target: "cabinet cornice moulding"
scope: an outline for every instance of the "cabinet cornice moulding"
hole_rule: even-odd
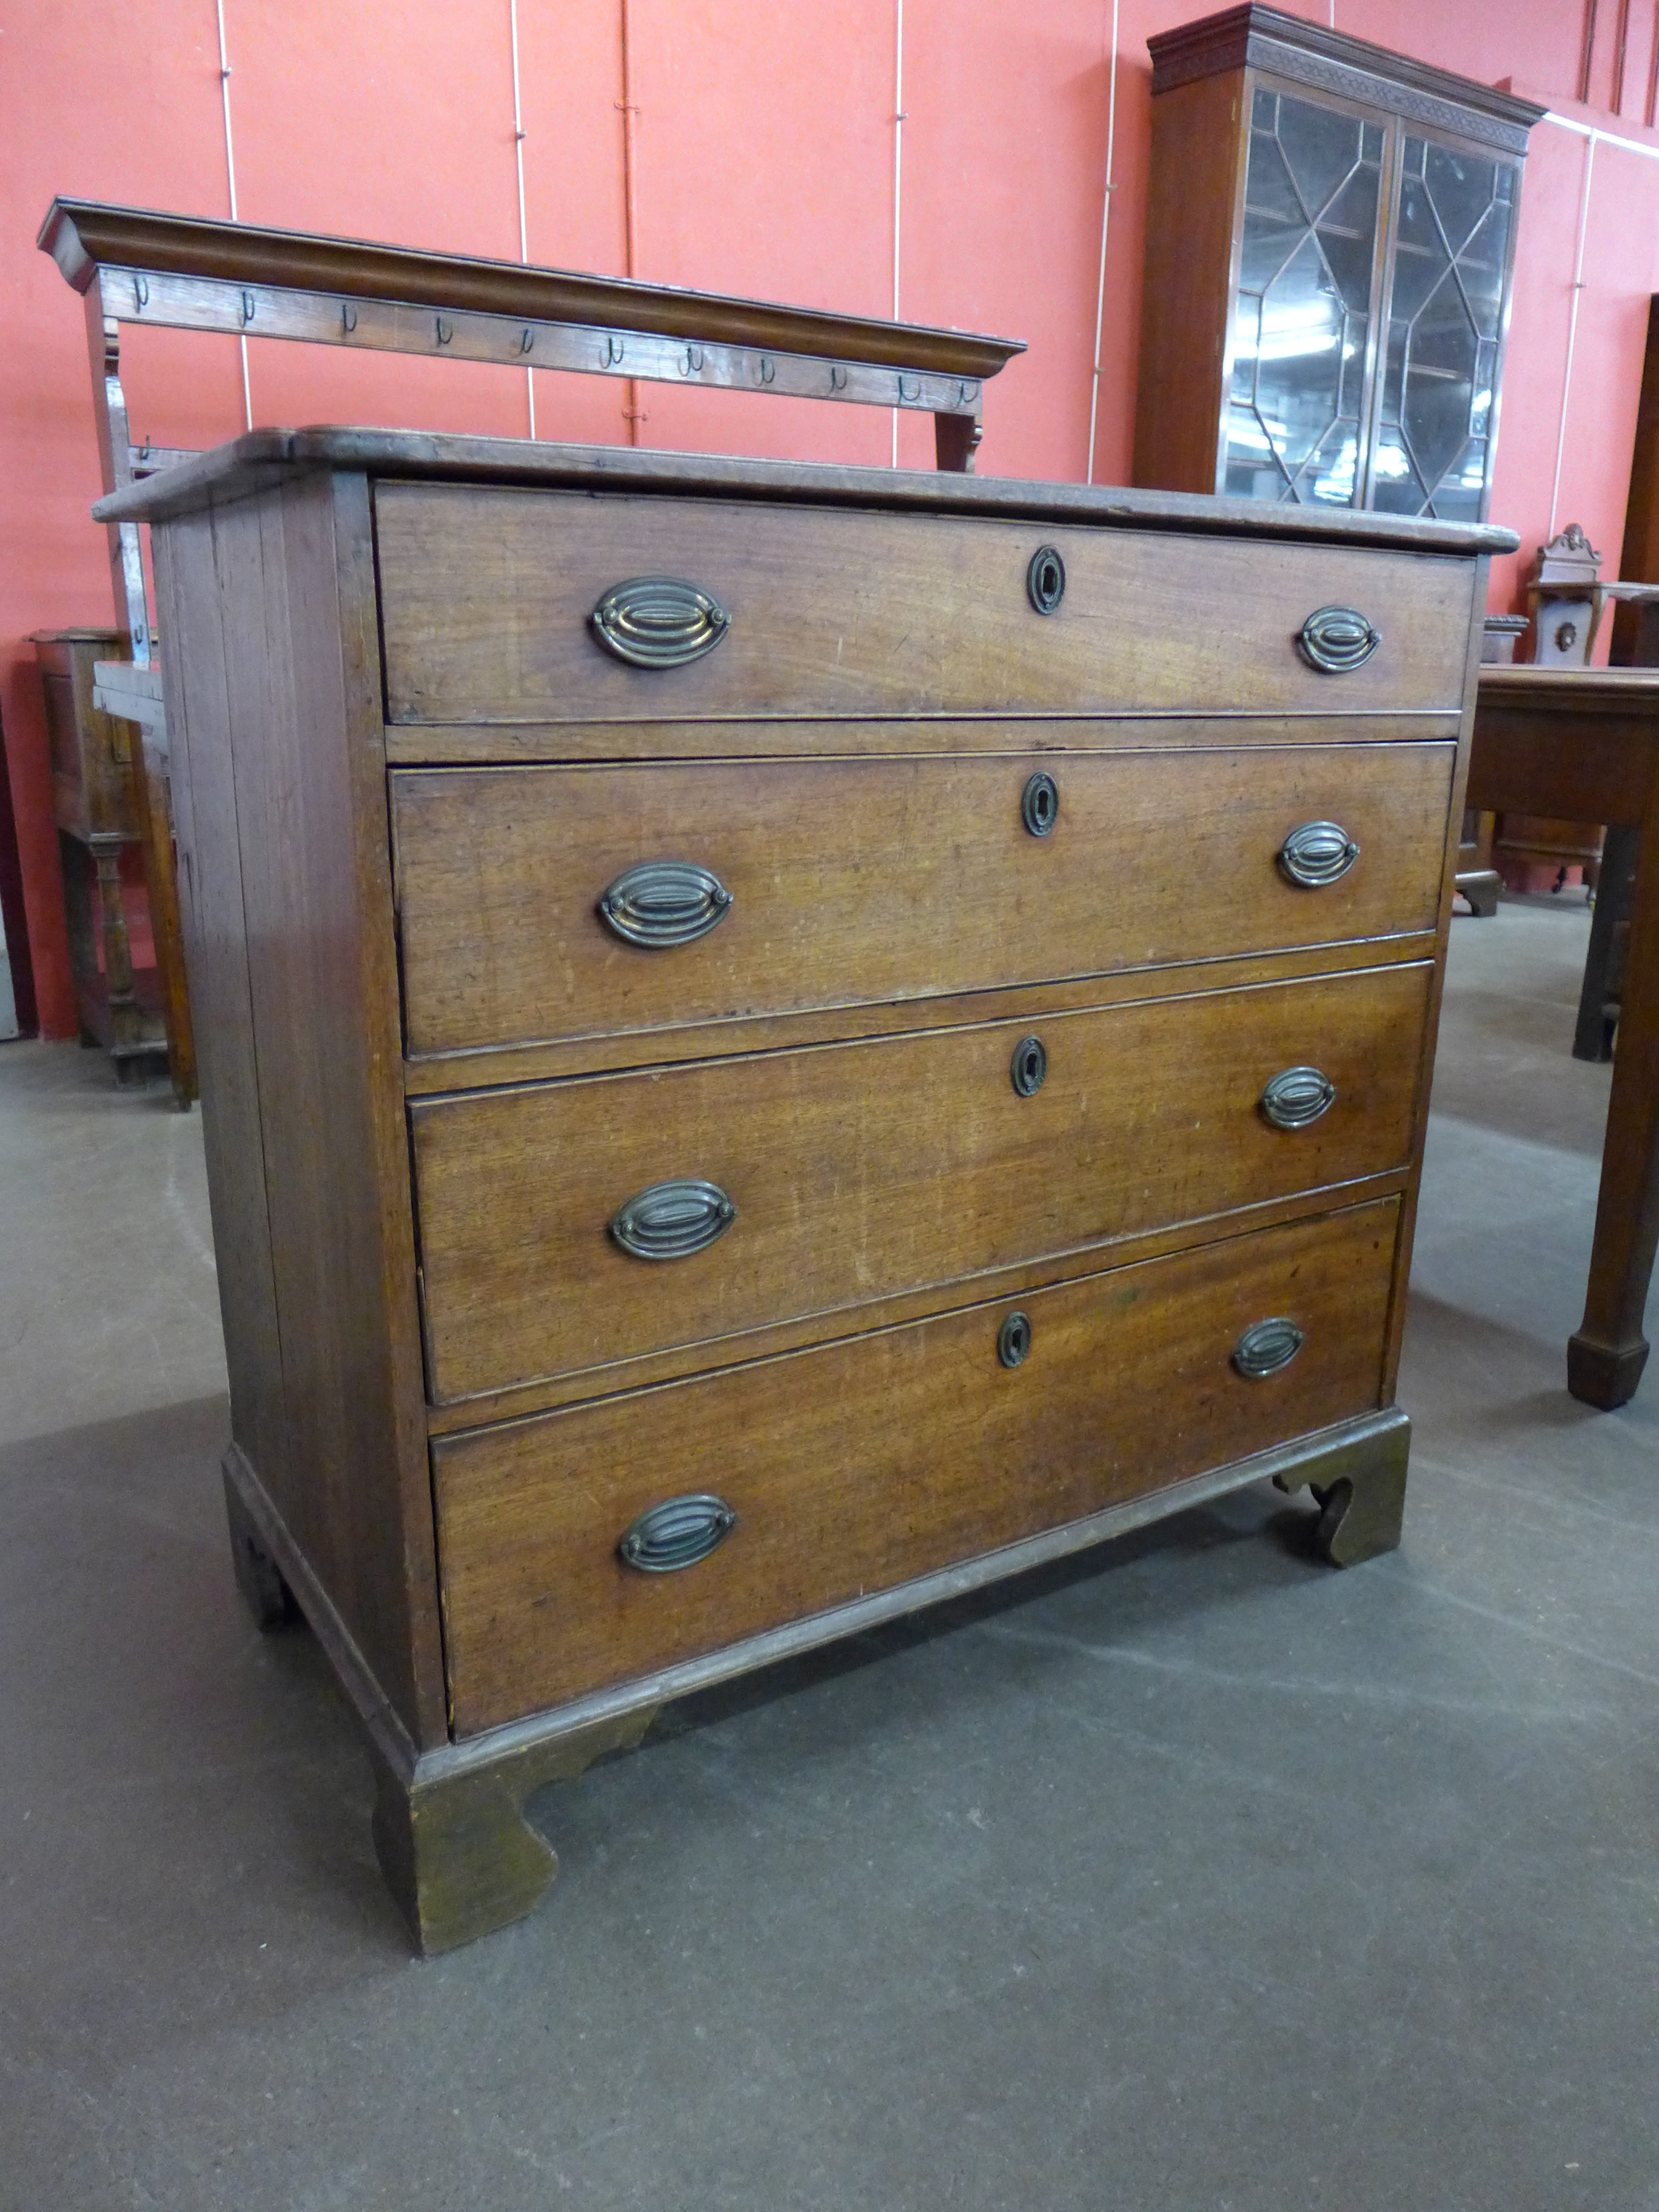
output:
[[[1498,89],[1259,4],[1246,4],[1149,38],[1155,95],[1186,82],[1250,67],[1343,96],[1382,106],[1425,125],[1522,154],[1530,130],[1546,113],[1546,108],[1509,90]]]

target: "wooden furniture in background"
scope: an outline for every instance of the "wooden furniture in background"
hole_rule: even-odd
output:
[[[1248,4],[1152,37],[1152,144],[1133,473],[1136,484],[1473,521],[1488,512],[1522,171],[1540,106],[1267,7]]]
[[[1533,664],[1541,666],[1582,667],[1588,665],[1597,610],[1595,597],[1601,557],[1579,524],[1571,522],[1538,550],[1528,586],[1528,599],[1534,628]]]
[[[124,324],[212,331],[829,399],[933,414],[939,467],[971,473],[982,426],[983,384],[1024,347],[1021,343],[536,268],[59,198],[51,206],[38,240],[83,300],[103,480],[107,493],[164,471],[192,456],[133,442],[120,375],[120,332]],[[118,634],[103,689],[104,709],[116,714],[136,695],[134,800],[145,858],[174,1091],[182,1105],[195,1093],[194,1060],[173,867],[166,704],[142,679],[156,661],[138,526],[127,521],[108,526]]]
[[[30,1037],[38,1032],[38,1018],[21,869],[11,800],[11,786],[3,726],[0,724],[0,932],[4,939],[3,957],[8,969],[15,1018],[14,1034]]]
[[[238,1571],[264,1618],[305,1611],[363,1722],[377,1772],[380,1859],[424,1948],[458,1943],[529,1909],[556,1863],[520,1810],[532,1788],[640,1735],[663,1700],[1012,1572],[1265,1475],[1315,1488],[1326,1555],[1357,1560],[1398,1540],[1408,1425],[1393,1398],[1488,551],[1507,533],[1092,489],[370,432],[266,431],[103,501],[105,520],[152,527],[235,1440],[226,1470]]]
[[[1457,855],[1455,888],[1468,903],[1473,916],[1490,919],[1496,912],[1502,880],[1492,862],[1497,818],[1492,812],[1467,806],[1462,817]],[[1482,665],[1510,665],[1514,659],[1516,645],[1529,626],[1527,617],[1488,615],[1483,619]]]
[[[77,1017],[82,1042],[106,1049],[122,1084],[142,1080],[168,1049],[164,981],[157,965],[133,963],[123,886],[123,856],[143,857],[147,822],[139,764],[134,761],[126,726],[104,712],[94,696],[94,662],[115,651],[121,641],[113,631],[82,629],[33,634],[33,641],[41,676]]]
[[[1659,295],[1650,298],[1641,389],[1619,571],[1621,580],[1659,586]],[[1609,659],[1615,665],[1659,666],[1659,605],[1645,599],[1616,607]]]
[[[1574,671],[1518,667],[1481,671],[1468,793],[1471,805],[1631,825],[1637,836],[1634,899],[1584,1321],[1568,1345],[1568,1383],[1574,1396],[1607,1409],[1634,1395],[1649,1351],[1642,1326],[1659,1231],[1659,670]]]

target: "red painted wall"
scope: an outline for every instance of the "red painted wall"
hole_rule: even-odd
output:
[[[810,10],[705,0],[518,0],[526,234],[532,260],[628,274],[623,31],[635,141],[633,274],[880,315],[892,313],[896,0],[821,0]],[[984,471],[1072,479],[1087,473],[1109,125],[1113,167],[1092,473],[1097,482],[1125,481],[1131,457],[1150,109],[1146,35],[1204,12],[1204,0],[903,0],[900,313],[1025,337],[1031,349],[988,389]],[[33,240],[54,191],[222,216],[230,204],[214,0],[53,0],[0,25],[0,97],[9,152],[0,199],[0,686],[43,1028],[73,1031],[41,711],[27,634],[110,617],[104,541],[86,513],[99,489],[80,306]],[[508,0],[359,0],[354,7],[225,0],[237,211],[246,220],[513,258],[520,235]],[[1534,131],[1523,203],[1493,516],[1521,532],[1525,562],[1552,524],[1580,520],[1614,568],[1620,537],[1649,296],[1659,287],[1659,160],[1549,122]],[[1511,82],[1566,118],[1651,148],[1659,0],[1303,0],[1295,12],[1488,82]],[[626,384],[537,375],[536,421],[542,436],[886,463],[893,430],[884,412],[641,385],[632,425]],[[248,374],[256,422],[362,421],[522,435],[528,428],[527,380],[512,371],[252,343]],[[129,332],[125,356],[136,428],[162,443],[203,447],[243,427],[242,372],[233,340]],[[931,465],[929,424],[901,422],[900,464]],[[1494,606],[1516,605],[1517,562],[1494,575]]]

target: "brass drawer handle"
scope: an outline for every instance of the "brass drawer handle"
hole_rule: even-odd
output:
[[[1348,673],[1364,665],[1381,643],[1381,635],[1359,611],[1340,605],[1328,605],[1310,615],[1298,634],[1297,643],[1305,659],[1322,673]]]
[[[1045,837],[1052,832],[1057,818],[1060,801],[1057,787],[1053,778],[1045,773],[1037,773],[1029,778],[1023,790],[1021,805],[1022,820],[1028,832],[1036,837]]]
[[[1304,1332],[1287,1317],[1272,1317],[1253,1325],[1243,1333],[1231,1354],[1233,1365],[1241,1375],[1249,1379],[1265,1379],[1282,1370],[1294,1359],[1304,1344]]]
[[[1319,1069],[1305,1066],[1289,1067],[1275,1076],[1267,1084],[1259,1103],[1261,1114],[1271,1125],[1283,1131],[1305,1128],[1322,1116],[1335,1101],[1335,1086]]]
[[[725,1501],[712,1494],[689,1494],[663,1501],[640,1515],[621,1538],[616,1550],[624,1564],[643,1573],[667,1573],[690,1567],[713,1553],[736,1524],[737,1514]]]
[[[687,1179],[659,1182],[636,1194],[615,1214],[609,1225],[612,1239],[627,1254],[646,1261],[667,1261],[692,1255],[711,1246],[736,1219],[736,1206],[720,1187],[704,1180]]]
[[[732,905],[732,895],[711,872],[694,863],[680,861],[651,861],[636,866],[614,879],[599,901],[598,912],[614,934],[629,943],[650,949],[663,949],[693,942],[716,927]]]
[[[598,642],[617,659],[648,670],[683,665],[702,656],[719,644],[730,626],[730,617],[714,598],[690,582],[667,576],[645,576],[623,581],[605,592],[589,618]]]
[[[1014,1091],[1020,1097],[1030,1097],[1041,1089],[1046,1078],[1048,1062],[1046,1050],[1040,1038],[1033,1035],[1022,1038],[1015,1048],[1011,1065],[1011,1079]]]
[[[1358,857],[1360,848],[1340,825],[1328,821],[1314,821],[1297,826],[1285,838],[1277,858],[1283,872],[1293,883],[1306,888],[1322,888],[1334,883],[1348,872]]]

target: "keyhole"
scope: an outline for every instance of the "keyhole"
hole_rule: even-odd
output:
[[[1005,1317],[999,1332],[997,1348],[1000,1361],[1006,1368],[1013,1369],[1024,1363],[1031,1348],[1032,1329],[1028,1317],[1023,1311],[1015,1311]]]
[[[1023,1097],[1031,1097],[1040,1089],[1046,1077],[1047,1066],[1046,1049],[1039,1038],[1032,1036],[1023,1039],[1016,1048],[1011,1069],[1012,1084],[1017,1094]]]
[[[1046,837],[1053,830],[1058,814],[1059,793],[1054,780],[1046,774],[1040,773],[1030,778],[1024,787],[1022,797],[1022,816],[1025,828],[1033,836]]]
[[[1052,615],[1060,605],[1065,590],[1066,574],[1063,559],[1056,548],[1046,545],[1037,549],[1029,565],[1027,579],[1028,595],[1034,608],[1040,615]]]

